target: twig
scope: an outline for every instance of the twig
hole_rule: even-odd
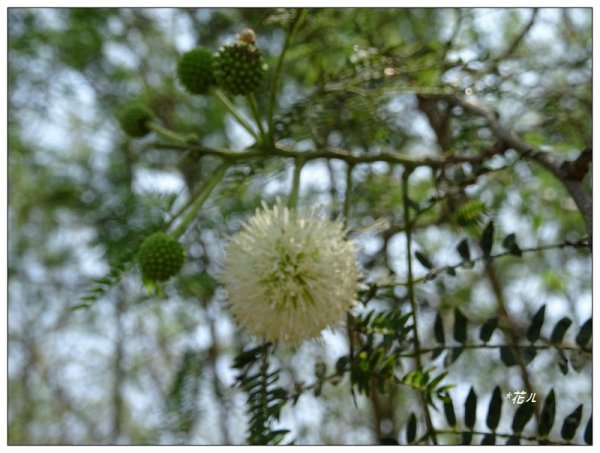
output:
[[[407,284],[408,298],[411,304],[412,316],[413,321],[414,349],[417,353],[414,358],[416,365],[419,370],[423,370],[423,366],[420,355],[420,343],[418,330],[417,313],[417,305],[414,290],[414,286],[412,270],[412,227],[410,217],[410,210],[408,190],[408,182],[412,169],[406,167],[402,178],[402,187],[404,211],[404,220],[406,227],[406,240]],[[437,439],[431,418],[428,404],[421,393],[420,398],[422,404],[425,420],[430,438],[433,444],[437,445]]]
[[[305,9],[299,9],[291,25],[290,31],[287,35],[276,65],[271,83],[269,99],[268,114],[268,131],[271,145],[274,145],[274,114],[277,95],[277,90],[283,64],[284,58],[292,38],[305,14]]]
[[[592,225],[592,197],[585,188],[581,180],[571,179],[571,173],[564,160],[548,153],[535,148],[525,143],[510,130],[501,125],[499,115],[495,112],[479,104],[474,103],[457,96],[441,96],[439,97],[461,107],[466,111],[485,118],[491,130],[497,138],[516,151],[524,158],[530,158],[548,170],[558,179],[562,182],[575,202],[582,216],[589,239],[589,246],[592,247],[593,230]]]
[[[215,171],[201,191],[197,193],[197,197],[196,199],[189,209],[186,215],[173,232],[173,236],[178,237],[184,233],[188,227],[196,218],[202,207],[212,191],[221,180],[230,164],[226,161],[221,164]]]
[[[493,59],[492,63],[495,65],[500,62],[510,57],[523,40],[534,24],[536,17],[538,13],[538,8],[534,8],[531,15],[530,19],[520,32],[514,39],[505,51]]]
[[[247,120],[245,119],[229,99],[220,89],[216,89],[215,93],[224,105],[229,112],[237,121],[257,142],[260,141],[258,135]]]

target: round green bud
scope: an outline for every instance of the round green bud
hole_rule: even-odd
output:
[[[118,115],[118,119],[121,127],[127,135],[138,138],[147,135],[150,131],[148,124],[153,118],[153,114],[146,106],[135,104],[131,104],[123,109]]]
[[[177,65],[177,76],[182,85],[192,94],[206,94],[211,86],[215,85],[215,79],[213,73],[213,55],[208,49],[202,48],[196,48],[184,54],[180,59]]]
[[[264,78],[266,67],[263,62],[260,51],[255,44],[241,41],[222,47],[214,57],[213,70],[218,85],[225,90],[235,95],[246,95],[255,92],[260,86]]]
[[[140,247],[138,254],[138,259],[144,278],[156,281],[163,281],[168,279],[178,273],[184,262],[184,250],[182,246],[176,239],[164,232],[157,232],[145,238]]]

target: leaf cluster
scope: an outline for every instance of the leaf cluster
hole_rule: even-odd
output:
[[[279,420],[281,409],[286,402],[288,394],[284,388],[276,386],[280,373],[279,369],[269,371],[269,356],[271,352],[271,345],[267,343],[241,352],[234,360],[233,368],[240,372],[236,377],[236,383],[238,387],[247,393],[247,407],[249,419],[247,442],[252,445],[278,445],[283,441],[289,430],[283,429],[273,429],[272,424]]]

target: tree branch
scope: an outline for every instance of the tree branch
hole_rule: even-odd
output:
[[[577,159],[571,162],[535,148],[524,142],[515,134],[501,124],[498,113],[483,106],[469,101],[461,97],[455,96],[443,96],[443,98],[472,114],[483,117],[486,119],[491,130],[497,138],[516,151],[523,157],[532,159],[550,172],[561,181],[575,202],[582,216],[589,239],[589,246],[592,247],[592,197],[585,188],[582,181],[592,157],[592,149],[587,147]]]
[[[497,56],[493,61],[495,63],[505,60],[511,56],[533,26],[538,12],[538,8],[534,8],[530,19],[520,32],[514,39],[504,52]]]
[[[426,167],[435,168],[442,168],[453,164],[481,162],[495,153],[485,153],[481,156],[462,156],[450,155],[439,158],[433,157],[414,158],[388,149],[378,154],[359,154],[343,149],[331,147],[321,150],[315,150],[303,152],[299,152],[280,144],[271,147],[257,148],[249,148],[241,152],[233,151],[229,149],[216,147],[206,147],[199,144],[188,144],[153,142],[146,146],[153,148],[157,148],[189,151],[206,155],[215,155],[231,162],[258,159],[263,159],[267,156],[277,156],[287,158],[301,158],[305,161],[320,159],[339,159],[351,165],[365,163],[386,162],[390,164],[399,164],[409,168]]]

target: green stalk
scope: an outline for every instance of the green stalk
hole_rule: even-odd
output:
[[[194,191],[190,196],[186,202],[172,214],[170,220],[165,224],[165,229],[168,229],[179,216],[190,207],[205,189],[205,187],[199,184]]]
[[[270,91],[268,113],[268,125],[269,137],[271,145],[274,145],[274,115],[278,84],[281,74],[285,54],[289,46],[292,37],[296,31],[304,16],[306,11],[305,9],[299,9],[297,14],[286,37],[283,48],[279,56],[274,72],[271,84]]]
[[[251,112],[258,127],[260,134],[261,140],[265,145],[267,142],[267,136],[262,124],[262,121],[259,112],[254,94],[247,94],[247,100],[249,104]]]
[[[344,203],[343,214],[343,218],[344,226],[347,227],[349,215],[350,215],[351,200],[352,182],[352,173],[354,166],[353,164],[348,164],[347,168],[346,179],[346,185]]]
[[[222,90],[216,88],[215,93],[224,105],[229,112],[244,129],[258,142],[260,141],[259,137],[256,132],[251,125],[241,114],[225,94]]]
[[[295,210],[297,206],[299,191],[300,182],[300,178],[301,172],[305,162],[304,159],[296,158],[294,162],[295,162],[291,192],[289,197],[288,206],[291,210]]]
[[[180,237],[187,229],[190,224],[195,220],[203,205],[208,198],[212,191],[222,179],[230,163],[226,161],[221,164],[214,172],[201,191],[197,192],[197,197],[181,222],[172,233],[174,237]]]
[[[168,129],[164,128],[153,122],[148,123],[148,128],[164,138],[170,140],[177,142],[186,144],[187,142],[186,138]]]
[[[402,178],[402,187],[404,211],[404,218],[406,238],[407,283],[406,287],[411,305],[413,321],[414,344],[416,365],[419,370],[423,370],[423,366],[420,353],[420,343],[417,325],[417,306],[414,288],[413,272],[412,267],[412,223],[410,218],[408,188],[408,181],[413,169],[406,166]],[[437,437],[432,423],[428,405],[421,393],[420,397],[422,404],[426,423],[430,439],[434,445],[437,445]]]

